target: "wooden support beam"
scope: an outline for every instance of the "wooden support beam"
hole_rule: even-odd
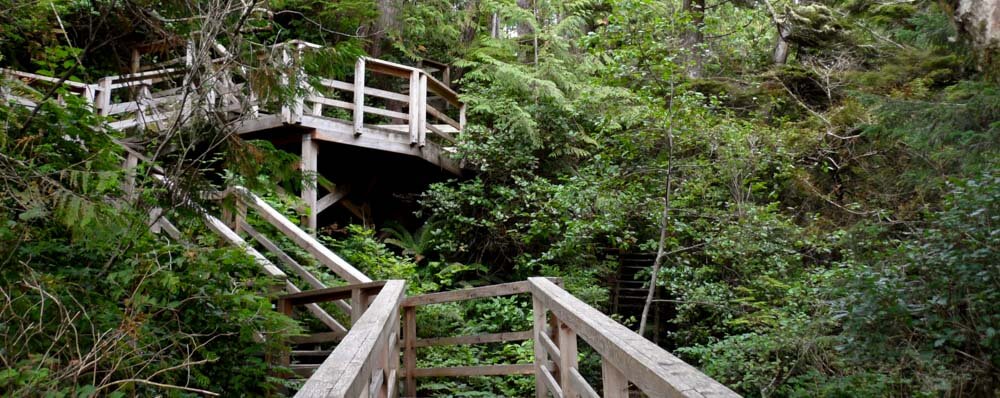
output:
[[[314,235],[317,228],[318,213],[317,198],[317,185],[316,181],[319,177],[318,172],[318,153],[319,147],[318,142],[312,139],[312,131],[302,135],[301,154],[301,169],[303,174],[302,197],[303,201],[309,209],[308,214],[303,221],[303,225]]]
[[[338,185],[334,187],[333,191],[319,199],[316,204],[316,212],[317,214],[327,209],[338,202],[350,193],[350,188],[345,185]]]

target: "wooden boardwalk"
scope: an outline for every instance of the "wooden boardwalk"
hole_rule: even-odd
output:
[[[245,251],[265,274],[284,282],[286,293],[276,299],[275,309],[293,317],[300,306],[327,329],[293,339],[292,344],[313,346],[312,350],[291,349],[275,360],[276,369],[308,378],[296,397],[416,397],[417,378],[504,375],[535,375],[536,397],[627,397],[640,391],[648,397],[737,397],[734,392],[565,291],[558,282],[546,278],[410,297],[405,294],[406,280],[374,281],[320,243],[309,233],[250,191],[239,186],[207,195],[216,199],[235,198],[239,211],[217,217],[200,208],[205,225],[225,241]],[[456,136],[465,129],[465,108],[454,91],[424,70],[375,59],[359,58],[352,82],[319,78],[319,87],[302,85],[300,95],[269,109],[239,68],[219,68],[210,81],[202,81],[216,110],[233,115],[236,134],[299,134],[302,146],[302,166],[305,171],[316,171],[320,158],[318,142],[329,142],[418,157],[455,174],[462,169],[447,156]],[[19,95],[11,80],[23,86],[62,84],[68,94],[81,96],[116,129],[158,129],[185,119],[194,110],[185,93],[194,84],[186,79],[190,62],[175,60],[132,74],[101,78],[95,83],[60,82],[52,78],[18,71],[2,70],[7,79],[0,87],[0,99],[29,107],[38,106],[31,97]],[[512,295],[529,295],[533,304],[533,330],[426,339],[417,338],[416,313],[419,307],[457,301]],[[416,368],[418,347],[521,341],[533,340],[533,363],[435,368]],[[285,238],[302,248],[312,260],[343,280],[344,286],[330,287],[275,242]],[[579,370],[578,340],[592,347],[602,362],[599,388],[594,388]],[[335,191],[318,198],[316,184],[303,186],[303,199],[312,211],[304,226],[315,231],[317,214],[344,195]],[[151,213],[150,229],[179,241],[186,239],[160,208]],[[365,82],[372,73],[406,81],[399,92],[373,87]],[[274,47],[289,61],[314,45],[296,41]],[[246,222],[250,214],[268,223],[280,236],[267,236]],[[124,167],[133,168],[149,159],[127,146]],[[152,164],[153,176],[168,189],[174,184]],[[329,313],[330,307],[343,312],[351,322],[346,326]],[[282,83],[305,80],[282,75]],[[274,264],[262,251],[279,261]],[[130,195],[129,180],[123,190]],[[304,292],[296,282],[308,285]]]

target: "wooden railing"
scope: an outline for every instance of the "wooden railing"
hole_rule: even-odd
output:
[[[397,378],[399,363],[398,341],[399,319],[399,310],[405,291],[405,280],[390,280],[385,283],[366,311],[363,312],[337,347],[307,381],[295,396],[314,398],[339,397],[394,397],[398,395],[397,386]]]
[[[286,84],[294,80],[302,85],[295,96],[279,106],[284,123],[301,123],[303,116],[336,118],[351,121],[356,135],[362,135],[368,127],[409,134],[412,145],[425,146],[430,136],[441,145],[452,143],[465,126],[465,106],[459,101],[458,94],[447,85],[421,69],[363,56],[357,60],[352,83],[326,78],[311,79],[296,64],[304,52],[321,48],[314,44],[294,40],[274,46],[285,65],[279,83]],[[259,110],[264,107],[258,99],[267,97],[260,91],[265,89],[240,82],[252,82],[244,67],[235,62],[223,46],[215,45],[218,58],[203,66],[210,72],[199,76],[200,81],[193,81],[191,72],[193,55],[162,63],[137,73],[103,77],[92,83],[65,81],[42,75],[0,68],[3,75],[35,87],[62,84],[70,94],[82,96],[101,115],[109,117],[111,128],[122,129],[183,121],[195,112],[194,93],[205,97],[200,106],[211,112],[245,111],[252,118],[261,116]],[[406,80],[399,91],[371,86],[366,76],[376,74]],[[1,85],[0,96],[28,106],[36,104],[31,98],[11,93]],[[429,97],[439,98],[449,109],[439,109],[428,102]],[[350,116],[330,113],[331,109],[340,109]],[[317,86],[309,86],[309,80],[319,81]]]
[[[629,382],[650,397],[739,397],[736,393],[634,332],[583,302],[545,278],[528,278],[533,299],[535,372],[536,376],[536,397],[544,397],[547,391],[556,397],[600,397],[578,371],[577,337],[582,339],[601,356],[604,398],[628,398]]]
[[[353,83],[329,79],[319,79],[320,88],[309,88],[310,94],[303,99],[305,106],[292,105],[288,122],[299,121],[304,114],[323,117],[325,109],[334,108],[350,112],[355,135],[364,134],[366,114],[389,119],[388,123],[372,123],[374,127],[409,133],[412,144],[422,146],[426,144],[429,132],[449,143],[455,143],[455,135],[464,130],[465,123],[465,106],[459,100],[457,94],[446,85],[423,70],[382,60],[363,57],[356,61]],[[408,80],[405,92],[397,92],[366,86],[366,76],[370,73]],[[428,102],[429,94],[440,98],[459,111],[457,121],[441,109],[437,109]],[[343,100],[346,93],[350,94],[351,102]],[[301,109],[303,113],[296,114],[296,109]],[[408,112],[401,112],[405,106]],[[355,88],[364,87],[363,91]],[[374,101],[382,102],[381,106]]]
[[[416,307],[429,305],[491,297],[496,297],[530,293],[530,284],[526,281],[517,282],[407,297],[403,303],[403,339],[401,343],[403,352],[405,394],[409,397],[415,396],[416,388],[416,378],[421,377],[483,376],[498,375],[532,374],[534,370],[533,364],[518,364],[448,367],[416,368],[416,348],[449,345],[459,345],[522,341],[531,339],[532,331],[521,331],[438,338],[417,339]]]
[[[650,397],[739,397],[734,392],[570,294],[559,286],[560,281],[547,278],[530,278],[526,281],[408,297],[402,301],[403,327],[401,344],[403,353],[405,396],[414,397],[417,391],[416,377],[453,377],[534,374],[536,379],[536,396],[597,398],[601,396],[584,378],[578,367],[578,337],[588,344],[601,358],[604,397],[620,398],[628,397],[630,383]],[[518,294],[531,294],[533,303],[533,330],[450,337],[417,339],[416,310],[419,306]],[[416,368],[416,349],[420,347],[524,341],[533,339],[534,364],[520,364],[422,368]]]

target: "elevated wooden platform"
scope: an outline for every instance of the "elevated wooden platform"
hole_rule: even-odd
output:
[[[189,204],[201,215],[207,228],[247,254],[265,274],[283,283],[287,294],[277,298],[275,309],[293,317],[302,306],[325,330],[292,339],[292,344],[314,345],[313,349],[290,349],[276,361],[275,372],[291,372],[308,378],[296,397],[390,397],[418,395],[416,378],[503,375],[534,375],[536,398],[551,396],[559,398],[600,397],[580,369],[578,341],[588,344],[601,359],[602,369],[600,376],[604,397],[625,398],[638,390],[650,397],[738,397],[734,392],[568,293],[553,281],[543,278],[471,289],[406,297],[406,280],[374,281],[253,193],[237,186],[205,195],[219,200],[233,194],[238,209],[218,218],[196,204]],[[94,84],[65,82],[29,73],[3,70],[3,74],[25,85],[63,84],[66,93],[83,97],[99,113],[110,118],[112,128],[162,128],[185,123],[194,111],[231,116],[237,135],[267,137],[300,145],[303,171],[320,172],[321,144],[338,145],[417,159],[455,174],[462,169],[448,157],[449,147],[465,127],[464,107],[455,92],[422,70],[364,57],[357,61],[353,83],[320,78],[320,87],[302,86],[300,91],[307,93],[280,104],[264,104],[238,65],[225,62],[225,48],[219,50],[223,61],[200,66],[217,71],[194,84],[190,73],[192,56],[131,75],[104,77]],[[417,307],[456,301],[511,295],[530,295],[533,306],[533,330],[426,339],[417,339]],[[416,368],[417,347],[473,344],[531,340],[534,356],[530,363],[439,368]],[[317,275],[284,249],[248,223],[248,213],[256,216],[280,236],[299,246],[309,260],[338,276],[346,286],[329,287]],[[306,183],[301,195],[312,211],[306,226],[315,228],[319,213],[347,197],[349,186],[330,186],[321,198],[317,183]],[[152,209],[149,229],[183,242],[185,238],[168,219],[169,209]],[[404,90],[395,91],[365,85],[367,72],[408,80]],[[38,103],[5,82],[0,88],[1,99],[34,108]],[[275,46],[292,66],[297,53],[316,47],[299,41]],[[124,168],[131,169],[150,159],[126,146]],[[177,186],[153,163],[151,176],[168,190]],[[128,173],[122,189],[126,196],[133,195],[134,174]],[[188,100],[195,89],[209,101],[197,104]],[[442,110],[430,105],[429,93],[438,96]],[[334,310],[346,313],[350,328],[343,325],[344,318],[331,315]],[[280,267],[258,250],[267,252],[280,263]],[[358,160],[353,168],[372,167]],[[349,92],[352,102],[344,101],[344,92]],[[441,124],[428,123],[428,117],[439,120]],[[304,292],[295,283],[309,285]],[[286,74],[281,82],[293,81]]]

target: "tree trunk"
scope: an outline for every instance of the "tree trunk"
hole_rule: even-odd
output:
[[[683,11],[692,17],[692,26],[689,27],[683,37],[683,46],[687,53],[686,71],[689,78],[700,78],[703,73],[703,51],[704,35],[703,31],[704,23],[705,0],[683,0]]]
[[[674,83],[671,79],[671,96],[668,105],[669,117],[668,115],[667,146],[668,153],[667,162],[667,174],[665,178],[665,189],[663,199],[664,205],[661,217],[661,225],[656,258],[654,260],[646,299],[642,311],[638,333],[643,336],[645,335],[649,311],[653,301],[657,287],[658,275],[662,265],[666,252],[666,244],[669,233],[669,227],[671,204],[672,178],[673,168],[673,111]]]
[[[789,33],[787,26],[783,23],[777,23],[777,34],[776,43],[773,55],[773,62],[776,64],[781,65],[786,64],[789,53],[790,47],[785,38]]]

